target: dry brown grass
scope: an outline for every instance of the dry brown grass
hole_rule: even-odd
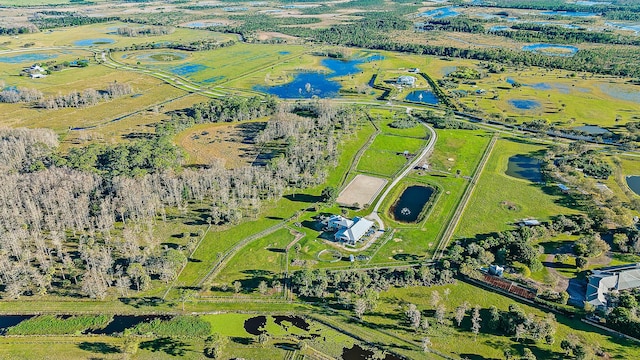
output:
[[[218,161],[222,161],[227,168],[236,168],[252,164],[259,152],[252,141],[257,129],[261,129],[264,125],[265,119],[260,119],[255,121],[232,124],[223,123],[211,124],[200,124],[182,132],[176,136],[175,143],[184,149],[188,155],[187,163],[193,165],[206,165]]]

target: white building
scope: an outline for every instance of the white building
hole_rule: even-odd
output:
[[[328,219],[325,222],[327,230],[331,231],[335,231],[339,230],[343,228],[348,228],[352,226],[353,225],[353,221],[349,219],[344,218],[343,216],[337,215],[333,215]]]
[[[334,236],[336,241],[341,241],[346,243],[350,245],[354,245],[361,240],[364,235],[371,229],[374,223],[371,221],[363,218],[355,217],[352,222],[352,225],[348,227],[342,227],[336,232]]]
[[[597,307],[607,307],[607,293],[636,288],[640,287],[640,264],[627,265],[598,270],[594,270],[592,275],[589,278],[586,294],[586,301],[591,304]]]
[[[397,81],[396,82],[397,85],[406,86],[414,86],[416,81],[416,78],[412,76],[405,76],[407,75],[398,77]]]

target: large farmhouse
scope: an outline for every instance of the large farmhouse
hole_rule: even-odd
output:
[[[634,264],[614,267],[598,270],[594,270],[592,275],[589,278],[586,294],[586,301],[591,304],[597,307],[607,307],[607,294],[612,292],[636,288],[640,287],[640,264]]]
[[[332,215],[326,222],[326,229],[330,231],[336,231],[334,235],[335,240],[338,241],[344,242],[350,245],[354,245],[363,238],[367,232],[371,229],[374,223],[364,218],[356,217],[351,220],[338,215]]]

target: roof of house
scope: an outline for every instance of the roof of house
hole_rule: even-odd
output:
[[[569,189],[566,185],[562,184],[557,184],[558,188],[559,188],[563,191],[568,191]]]
[[[526,226],[535,226],[540,225],[540,222],[538,220],[534,219],[525,219],[521,222]]]
[[[360,240],[365,234],[374,224],[372,221],[362,218],[355,217],[352,226],[348,228],[343,228],[336,232],[335,237],[342,240],[356,242]]]
[[[618,291],[640,287],[640,264],[634,264],[630,266],[628,265],[621,267],[605,270],[594,270],[594,272],[589,278],[586,294],[586,301],[596,306],[606,305],[607,301],[605,295],[611,291]]]
[[[333,215],[327,220],[327,224],[333,224],[333,225],[338,227],[347,228],[351,227],[354,223],[352,220],[344,218],[343,216],[339,215]]]
[[[415,83],[416,79],[416,78],[412,76],[405,75],[403,76],[398,77],[397,82],[400,83]]]

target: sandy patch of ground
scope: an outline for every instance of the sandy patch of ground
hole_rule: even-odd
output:
[[[378,194],[383,188],[388,181],[385,179],[359,174],[354,178],[340,194],[337,199],[337,203],[345,205],[352,205],[358,203],[361,207],[365,204],[372,204]]]

